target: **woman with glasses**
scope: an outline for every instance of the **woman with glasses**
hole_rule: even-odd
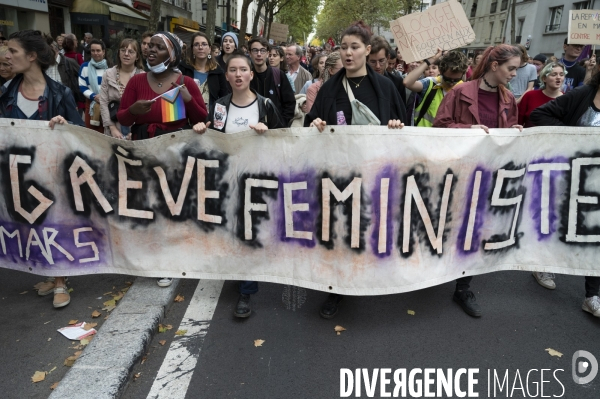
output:
[[[458,84],[462,83],[462,78],[467,68],[467,58],[462,52],[456,51],[451,51],[442,57],[442,50],[438,49],[437,54],[429,59],[425,59],[419,66],[411,71],[404,79],[404,84],[406,88],[412,91],[415,95],[409,96],[408,107],[409,115],[413,126],[427,127],[431,127],[436,116],[440,105],[445,95]],[[440,74],[435,77],[431,77],[419,78],[423,75],[427,68],[434,65],[439,65]]]
[[[229,92],[224,71],[217,62],[211,53],[211,44],[206,35],[199,31],[192,36],[186,56],[186,61],[182,62],[179,68],[185,76],[193,78],[198,86],[203,97],[204,102],[210,107],[217,99],[223,97]]]
[[[117,119],[117,112],[120,104],[121,98],[130,79],[134,76],[144,72],[141,59],[142,55],[137,41],[133,39],[124,39],[120,44],[117,62],[116,66],[109,69],[104,74],[100,90],[100,107],[104,130],[104,134],[119,139],[124,139],[131,140],[130,127],[121,125]]]

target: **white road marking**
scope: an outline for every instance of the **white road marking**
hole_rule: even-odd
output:
[[[208,331],[223,285],[224,281],[220,280],[200,280],[180,325],[178,330],[187,330],[184,336],[176,336],[170,346],[168,352],[148,395],[147,399],[159,399],[163,398],[174,399],[185,397],[200,354],[204,339]],[[170,330],[173,334],[176,330]]]

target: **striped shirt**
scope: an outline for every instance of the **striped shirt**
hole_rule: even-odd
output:
[[[93,101],[96,95],[100,93],[95,93],[90,89],[88,74],[89,62],[85,62],[80,66],[79,81],[79,87],[84,96],[89,99]],[[102,78],[106,70],[107,69],[98,69],[96,70],[98,82],[98,87],[100,88],[102,82]]]

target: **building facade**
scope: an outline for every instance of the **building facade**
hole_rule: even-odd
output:
[[[50,32],[50,24],[48,2],[45,0],[0,0],[0,33],[5,37],[14,32],[26,29],[35,29],[44,32]]]

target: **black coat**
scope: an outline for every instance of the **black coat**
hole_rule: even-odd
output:
[[[80,67],[76,60],[66,57],[62,54],[60,54],[60,61],[57,67],[61,80],[63,85],[67,86],[71,91],[73,95],[76,102],[85,102],[85,97],[81,91],[79,87],[79,71]]]
[[[394,84],[387,78],[377,73],[367,64],[367,68],[368,78],[373,86],[378,98],[378,109],[372,111],[378,118],[382,125],[387,125],[390,119],[399,119],[408,126],[405,106]],[[307,127],[317,118],[324,120],[329,125],[337,125],[336,104],[337,95],[340,90],[344,90],[343,85],[343,79],[346,75],[344,67],[326,82],[322,86],[318,93],[312,108],[310,112],[305,116],[304,126]]]
[[[216,100],[227,95],[229,92],[227,82],[225,78],[225,74],[223,69],[218,65],[216,66],[218,67],[208,72],[207,82],[209,93],[209,106],[213,104]],[[194,78],[194,68],[183,61],[179,66],[179,68],[184,75],[189,77]]]
[[[599,88],[589,85],[585,85],[569,91],[565,94],[539,107],[532,112],[530,116],[530,121],[536,126],[577,126],[577,122],[588,109],[592,102]]]
[[[403,77],[400,75],[394,74],[390,74],[387,70],[385,71],[384,72],[384,76],[392,81],[392,82],[398,91],[399,94],[403,104],[406,104],[406,89],[403,83]]]
[[[280,77],[280,83],[278,89],[274,78],[274,68],[268,65],[264,91],[259,94],[270,99],[278,109],[283,119],[284,123],[287,127],[294,116],[296,104],[294,92],[285,72],[278,70]],[[251,89],[258,92],[258,80],[256,76],[256,72],[253,67],[255,77],[250,84]]]
[[[267,102],[265,98],[253,91],[257,96],[259,111],[259,122],[263,123],[270,129],[277,129],[285,127],[284,123],[278,110],[270,100]],[[223,128],[219,129],[215,128],[214,123],[214,118],[215,104],[211,104],[209,112],[207,122],[211,122],[211,126],[209,128],[225,133],[224,131],[227,120],[222,121],[224,122]],[[216,102],[216,104],[224,105],[229,113],[229,108],[233,94],[229,94],[224,97],[220,98]]]
[[[69,123],[77,125],[84,126],[84,123],[77,109],[77,105],[69,88],[60,84],[49,77],[44,73],[44,77],[46,81],[48,94],[47,101],[47,106],[43,107],[43,111],[40,116],[40,120],[49,120],[54,117],[59,115],[64,117]],[[0,97],[0,117],[9,117],[13,106],[17,106],[17,99],[20,86],[23,80],[23,74],[18,74],[11,82],[6,91]]]

